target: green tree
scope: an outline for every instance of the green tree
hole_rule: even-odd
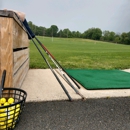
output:
[[[85,32],[85,37],[89,39],[92,39],[93,32],[94,28],[91,28],[86,31]]]
[[[120,37],[118,36],[116,36],[114,40],[115,43],[120,43]]]
[[[72,37],[75,38],[76,38],[76,31],[72,31],[71,34],[72,32]]]
[[[104,42],[105,41],[109,41],[109,33],[111,33],[107,30],[103,31]]]
[[[43,27],[39,26],[41,27],[36,26],[36,33],[34,34],[41,36],[43,35]]]
[[[35,25],[30,21],[29,20],[28,24],[31,30],[35,33],[36,33],[36,25]]]
[[[52,36],[52,32],[50,28],[47,28],[46,31],[46,36],[52,37],[50,36]]]
[[[88,30],[84,32],[84,38],[92,39],[95,40],[99,40],[101,38],[102,34],[102,33],[101,29],[97,28],[92,28],[88,29]]]
[[[64,29],[63,32],[63,37],[70,38],[72,37],[71,31],[67,28],[68,29]]]
[[[76,31],[76,38],[81,38],[81,33],[78,31]]]
[[[59,29],[58,28],[56,25],[51,25],[50,29],[51,33],[51,37],[52,36],[56,37]]]
[[[113,32],[109,32],[108,38],[108,42],[109,41],[113,42],[115,38],[115,32],[111,31]]]
[[[127,33],[123,32],[121,35],[121,43],[125,44],[125,40],[127,36]]]
[[[63,31],[61,29],[57,34],[58,37],[63,37]]]
[[[51,36],[55,37],[59,37],[72,38],[72,37],[77,38],[84,38],[96,40],[107,41],[118,43],[130,45],[130,32],[126,33],[127,32],[123,32],[122,34],[115,34],[115,32],[106,30],[102,32],[100,28],[90,28],[83,33],[81,33],[78,31],[73,31],[71,32],[68,28],[61,30],[60,31],[56,25],[51,25],[51,27],[50,28],[46,28],[41,26],[37,26],[30,21],[28,22],[29,26],[34,33],[36,35],[43,36],[47,35],[45,36],[53,37]]]
[[[124,42],[125,44],[130,45],[130,41],[128,37],[125,37]]]
[[[130,44],[130,32],[127,33],[128,41],[129,46]]]
[[[101,29],[97,28],[96,27],[93,31],[92,38],[94,40],[100,40],[100,39],[102,35],[102,33]]]

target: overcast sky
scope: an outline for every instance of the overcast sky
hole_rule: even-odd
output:
[[[94,27],[99,28],[103,31],[106,30],[113,31],[117,33],[128,32],[130,31],[130,0],[0,0],[0,10],[4,9],[4,8],[17,10],[25,13],[27,21],[32,21],[35,25],[40,26],[42,26],[48,28],[52,25],[57,25],[59,29],[63,29],[68,28],[72,31],[79,31],[83,33],[85,31],[90,28]]]

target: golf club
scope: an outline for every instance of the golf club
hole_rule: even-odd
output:
[[[29,31],[28,31],[23,23],[17,15],[16,13],[16,15],[21,23],[24,27],[27,33],[33,42],[39,52],[46,63],[50,69],[57,80],[66,94],[71,102],[72,100],[72,99],[68,92],[60,80],[56,74],[47,60],[41,51],[38,46],[33,39],[34,38],[30,35]],[[28,25],[28,24],[27,23],[27,25]],[[28,26],[28,28],[29,28],[29,27]]]
[[[61,76],[62,74],[63,76],[68,83],[74,90],[74,91],[82,97],[82,99],[86,99],[85,98],[73,85],[66,76],[62,68],[61,67],[61,66],[54,57],[42,43],[38,40],[36,36],[35,37],[35,38],[38,42],[42,48],[43,48],[46,53],[50,58],[59,70],[61,72]],[[70,79],[73,81],[71,77]],[[68,76],[70,77],[69,74]],[[60,66],[59,67],[59,65],[60,65]],[[74,81],[74,83],[75,83],[75,82]],[[77,83],[76,84],[77,86]]]

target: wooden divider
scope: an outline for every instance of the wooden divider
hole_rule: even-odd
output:
[[[28,71],[29,67],[29,42],[27,34],[17,18],[13,12],[9,11],[0,11],[0,80],[4,69],[6,70],[7,74],[6,73],[5,87],[21,87],[23,81]]]

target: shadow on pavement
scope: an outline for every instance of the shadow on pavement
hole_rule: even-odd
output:
[[[97,99],[88,99],[85,101],[80,100],[76,100],[72,102],[66,101],[38,102],[34,102],[26,103],[26,107],[21,116],[20,122],[17,125],[15,130],[130,130],[130,97],[126,97],[124,98],[117,98]]]

